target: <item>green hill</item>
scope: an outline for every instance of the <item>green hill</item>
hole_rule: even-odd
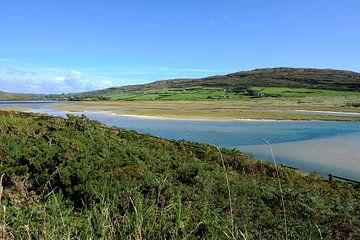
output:
[[[360,90],[360,73],[339,70],[323,69],[290,68],[289,68],[268,68],[264,69],[257,69],[250,71],[246,71],[238,72],[221,76],[215,76],[197,79],[180,79],[160,81],[148,84],[121,87],[121,89],[128,90],[140,90],[150,88],[181,88],[201,86],[206,87],[272,87],[285,87],[308,88],[334,90],[349,90],[351,91]]]
[[[247,95],[254,96],[263,95],[255,88],[284,88],[299,89],[305,93],[303,89],[307,89],[327,91],[360,91],[360,73],[348,71],[325,69],[285,68],[268,68],[266,69],[258,69],[251,71],[246,71],[238,72],[221,76],[214,76],[196,79],[178,79],[158,81],[147,84],[116,87],[95,91],[73,94],[69,94],[62,96],[54,96],[60,98],[74,100],[151,100],[155,99],[168,100],[192,100],[221,98],[225,95],[235,98],[230,95]]]
[[[271,96],[279,96],[284,90],[288,92],[294,90],[296,95],[299,92],[303,94],[308,90],[317,91],[319,95],[329,95],[328,91],[343,92],[360,92],[360,73],[348,71],[327,69],[293,68],[266,68],[264,69],[257,69],[250,71],[243,71],[220,76],[213,76],[196,79],[177,79],[158,81],[146,84],[117,87],[87,92],[67,94],[53,94],[47,95],[25,94],[17,94],[0,92],[0,100],[25,100],[38,99],[61,100],[168,100],[192,100],[217,99],[225,97],[229,97],[236,100],[244,96],[256,97],[266,95],[267,97],[267,92],[272,92]],[[276,89],[280,88],[280,94]]]
[[[360,188],[341,182],[326,182],[319,176],[282,168],[278,169],[275,165],[255,160],[239,151],[222,149],[220,153],[214,146],[182,141],[172,141],[104,125],[86,118],[70,116],[66,119],[41,115],[0,111],[0,203],[0,233],[3,239],[229,239],[292,239],[360,239]]]

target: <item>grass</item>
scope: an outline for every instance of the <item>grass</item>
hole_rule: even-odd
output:
[[[212,146],[184,141],[172,141],[104,125],[86,118],[70,116],[66,119],[36,114],[8,112],[0,112],[0,171],[3,175],[1,189],[0,233],[3,239],[182,239],[286,239],[286,233],[289,239],[319,239],[320,235],[325,239],[360,239],[360,193],[358,187],[340,182],[326,182],[320,176],[308,174],[259,161],[236,150],[218,149]],[[285,229],[283,207],[285,207],[287,224]],[[282,191],[278,190],[280,179]]]
[[[109,97],[111,101],[112,100],[133,101],[155,100],[170,101],[193,101],[213,99],[219,99],[223,98],[224,94],[224,88],[214,87],[210,88],[195,87],[191,88],[176,89],[174,88],[159,89],[140,91],[129,91],[118,90],[117,92],[113,92],[109,95],[104,95]]]
[[[341,91],[317,89],[299,88],[273,87],[251,87],[247,89],[238,90],[224,87],[204,87],[196,86],[198,87],[184,88],[161,88],[142,90],[138,90],[128,91],[120,89],[104,95],[106,97],[110,100],[123,101],[147,101],[151,100],[164,101],[206,101],[213,100],[222,101],[226,100],[239,101],[250,101],[254,98],[264,97],[291,98],[325,97],[351,97],[360,99],[360,92],[354,91]]]
[[[319,89],[297,88],[275,87],[254,87],[250,88],[256,91],[261,94],[267,95],[271,95],[279,97],[301,98],[308,97],[320,97],[318,96],[327,97],[354,97],[359,98],[360,96],[360,92],[354,91],[343,91],[327,90]]]
[[[278,181],[279,188],[281,195],[281,202],[283,210],[284,221],[285,231],[285,239],[287,240],[288,238],[287,222],[286,211],[284,199],[284,196],[281,181],[279,174],[278,166],[276,162],[274,153],[272,147],[270,143],[267,139],[264,139],[264,140],[268,146],[269,150],[271,154],[274,165],[275,166],[276,174]]]

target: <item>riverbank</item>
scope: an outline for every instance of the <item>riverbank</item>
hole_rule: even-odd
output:
[[[330,115],[326,115],[322,113],[316,114],[303,112],[306,111],[313,111],[313,108],[306,109],[302,109],[298,112],[288,112],[283,109],[292,109],[291,106],[284,108],[284,106],[250,106],[245,103],[239,102],[207,102],[191,101],[187,102],[157,101],[138,101],[134,102],[126,101],[112,101],[88,102],[69,102],[48,106],[48,108],[72,112],[93,111],[98,111],[106,113],[128,116],[137,116],[147,118],[178,119],[186,119],[193,120],[197,119],[204,120],[317,120],[340,121],[360,121],[360,116],[342,115],[343,116]],[[331,112],[342,112],[338,108],[334,108]],[[298,111],[295,106],[294,110]],[[319,111],[326,111],[320,109]]]
[[[52,109],[62,111],[66,113],[80,113],[86,111],[97,111],[103,113],[147,118],[152,119],[158,118],[163,119],[206,120],[317,120],[340,121],[360,121],[360,113],[357,108],[342,108],[335,106],[331,107],[317,106],[307,107],[285,103],[278,102],[267,105],[261,100],[255,100],[250,102],[232,101],[130,101],[94,101],[70,102],[40,103],[32,102],[29,104],[20,104],[17,106],[13,103],[7,104],[5,103],[0,105],[0,109],[9,110],[31,111],[31,104],[36,104],[35,109],[46,111],[46,109]]]

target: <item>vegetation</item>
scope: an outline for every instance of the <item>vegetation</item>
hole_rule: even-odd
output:
[[[326,182],[320,176],[303,173],[256,160],[235,150],[221,149],[212,146],[184,141],[172,141],[104,125],[83,117],[70,116],[66,119],[28,113],[0,112],[0,187],[0,236],[5,239],[190,239],[360,239],[360,196],[359,187],[340,182]]]
[[[124,90],[120,90],[116,92],[113,92],[107,96],[97,97],[76,95],[75,97],[70,97],[70,101],[91,100],[110,100],[133,101],[150,101],[148,100],[157,101],[207,101],[215,100],[222,101],[251,101],[257,98],[299,98],[319,96],[334,97],[356,97],[360,99],[360,92],[348,91],[340,91],[316,89],[294,88],[255,87],[240,90],[238,89],[229,89],[217,87],[194,87],[192,88],[166,89],[153,89],[129,92]]]

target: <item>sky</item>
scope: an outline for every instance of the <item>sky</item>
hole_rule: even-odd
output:
[[[342,69],[360,72],[360,0],[240,0],[234,1],[216,0],[146,0],[63,0],[59,1],[43,0],[2,0],[0,4],[0,91],[31,93],[59,93],[78,92],[117,86],[144,83],[164,79],[198,77],[223,74],[244,70],[269,67],[305,67]]]

